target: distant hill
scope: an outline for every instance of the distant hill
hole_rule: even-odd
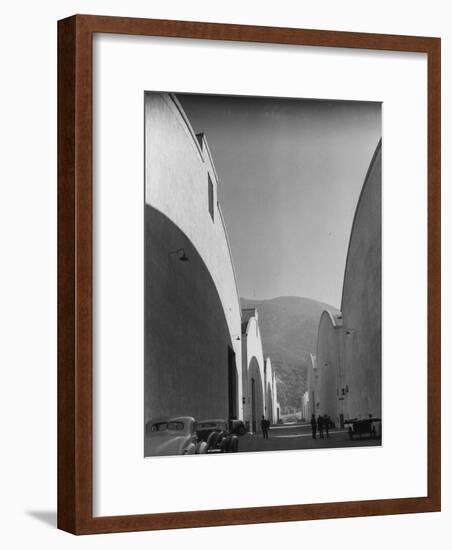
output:
[[[300,297],[279,297],[274,299],[264,300],[253,300],[241,298],[242,308],[255,307],[258,312],[264,351],[264,355],[270,357],[277,376],[278,386],[278,398],[281,405],[282,413],[288,413],[301,409],[301,398],[306,386],[306,367],[308,363],[310,353],[316,354],[317,334],[318,326],[321,314],[326,309],[337,312],[335,307],[311,299]]]

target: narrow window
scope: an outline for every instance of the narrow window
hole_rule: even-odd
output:
[[[212,182],[209,173],[208,176],[208,202],[209,212],[212,219],[213,222],[214,220],[214,191]]]

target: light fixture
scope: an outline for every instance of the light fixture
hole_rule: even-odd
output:
[[[189,260],[188,256],[187,256],[184,248],[179,248],[178,250],[172,251],[168,253],[168,256],[175,254],[179,255],[178,256],[179,261],[186,262],[190,261]]]

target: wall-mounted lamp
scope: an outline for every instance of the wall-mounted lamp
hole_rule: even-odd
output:
[[[245,405],[246,399],[245,397],[242,397],[242,404]]]
[[[185,252],[185,249],[183,248],[179,248],[178,250],[172,251],[168,253],[168,256],[175,254],[179,255],[178,256],[179,261],[185,262],[189,261],[189,259]]]

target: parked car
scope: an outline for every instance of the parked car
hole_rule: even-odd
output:
[[[205,441],[199,440],[195,430],[195,420],[193,417],[183,416],[181,417],[164,417],[153,419],[146,423],[146,456],[163,456],[180,455],[203,454],[207,452],[208,445]]]
[[[238,452],[238,436],[230,431],[228,422],[223,419],[215,419],[211,420],[204,420],[196,422],[196,432],[199,440],[207,443],[207,453],[222,452]]]
[[[235,419],[231,419],[229,422],[229,429],[230,433],[240,436],[243,436],[248,431],[245,424],[242,420]]]

